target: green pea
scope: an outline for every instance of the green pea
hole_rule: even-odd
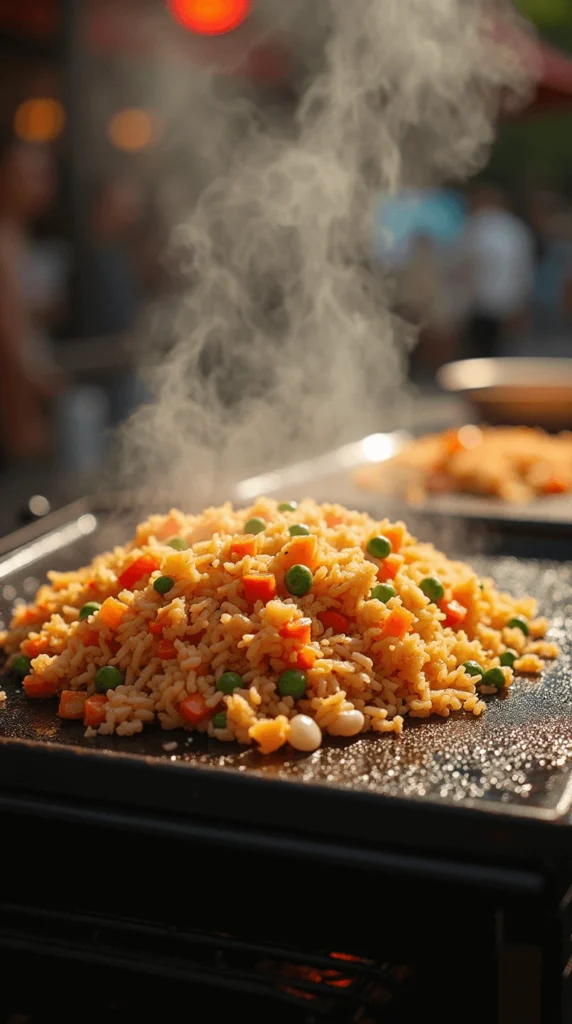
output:
[[[216,685],[216,689],[225,694],[228,695],[232,694],[235,689],[243,687],[243,682],[242,678],[238,673],[230,671],[226,671],[221,676]]]
[[[308,527],[302,524],[295,524],[290,526],[288,531],[291,537],[300,536],[309,536],[311,531]]]
[[[154,581],[153,586],[154,590],[159,594],[163,595],[169,592],[175,584],[175,581],[170,576],[160,576]]]
[[[367,552],[373,557],[379,559],[385,559],[392,551],[392,545],[388,538],[384,536],[375,536],[368,541],[367,548]]]
[[[296,669],[287,670],[281,674],[278,680],[278,687],[279,693],[283,696],[291,696],[298,700],[304,695],[306,687],[306,676],[304,672]]]
[[[86,619],[90,616],[97,613],[101,609],[101,604],[97,602],[88,602],[83,605],[79,611],[79,619],[82,620]]]
[[[265,530],[267,524],[262,518],[255,517],[248,520],[245,524],[244,533],[247,534],[257,535]]]
[[[167,545],[175,550],[182,551],[189,549],[189,545],[186,539],[179,537],[174,537],[167,542]]]
[[[509,620],[507,624],[509,628],[518,628],[522,631],[525,636],[529,636],[529,629],[527,621],[522,615],[516,615]]]
[[[213,717],[212,721],[214,728],[219,729],[226,729],[227,725],[227,716],[225,712],[219,712]]]
[[[101,693],[106,693],[108,690],[117,688],[124,681],[122,672],[116,666],[105,666],[100,668],[95,677],[96,690]]]
[[[377,599],[383,603],[387,603],[392,598],[397,596],[397,592],[391,584],[385,583],[381,583],[374,587],[371,592],[370,599]]]
[[[470,676],[484,676],[484,670],[475,660],[469,660],[465,662],[464,661],[463,666],[466,672]]]
[[[420,587],[424,594],[435,604],[445,596],[445,590],[440,580],[436,577],[431,576],[423,579],[420,583]]]
[[[13,660],[11,667],[12,672],[16,675],[22,678],[26,676],[30,672],[31,666],[31,659],[23,654],[18,654]]]
[[[303,596],[311,590],[313,582],[313,575],[309,568],[304,565],[294,565],[288,571],[285,576],[285,586],[289,593],[295,596]]]
[[[518,653],[510,649],[508,649],[500,655],[500,662],[501,666],[507,666],[512,668],[514,664],[518,657]]]
[[[284,502],[278,505],[278,512],[294,512],[297,507],[297,503],[293,501],[289,502]]]
[[[498,689],[502,688],[506,685],[504,675],[500,667],[494,667],[485,672],[482,681],[484,685],[496,687]]]

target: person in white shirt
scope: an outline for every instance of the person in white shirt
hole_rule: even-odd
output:
[[[535,253],[533,236],[525,224],[509,211],[503,191],[494,186],[478,184],[469,194],[470,214],[461,244],[461,258],[464,264],[467,282],[467,357],[488,357],[496,355],[506,331],[524,315],[529,304],[533,286]]]

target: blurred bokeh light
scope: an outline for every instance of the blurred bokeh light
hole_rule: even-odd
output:
[[[43,143],[54,141],[62,132],[66,121],[65,111],[61,103],[53,98],[44,97],[40,98],[30,98],[19,105],[14,116],[14,130],[17,137],[26,142]]]
[[[157,120],[148,112],[142,109],[134,108],[129,108],[118,112],[110,119],[107,130],[108,137],[115,147],[125,152],[139,152],[156,143],[160,134]]]
[[[249,14],[252,6],[251,0],[168,0],[168,9],[176,20],[185,28],[196,33],[208,35],[218,35],[232,31],[245,21]]]

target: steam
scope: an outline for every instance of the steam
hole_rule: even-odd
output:
[[[372,200],[404,186],[424,186],[467,176],[483,163],[491,142],[502,92],[525,93],[528,77],[507,44],[495,40],[480,3],[461,0],[268,0],[259,4],[260,18],[288,41],[297,57],[296,100],[290,106],[204,73],[186,104],[184,130],[194,174],[200,179],[196,206],[176,233],[172,252],[189,283],[176,323],[174,345],[163,347],[150,377],[155,401],[137,412],[126,428],[122,450],[127,483],[146,481],[145,502],[195,507],[227,497],[235,480],[375,431],[404,424],[410,399],[405,374],[406,354],[413,342],[410,329],[391,312],[391,281],[369,265]],[[515,21],[514,11],[503,3],[494,7]]]

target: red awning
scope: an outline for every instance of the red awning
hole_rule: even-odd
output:
[[[535,99],[531,105],[525,113],[539,113],[549,110],[572,109],[572,56],[560,52],[554,48],[544,44],[540,44],[539,49],[541,76]]]
[[[559,109],[572,107],[572,54],[565,53],[548,43],[522,30],[499,20],[494,23],[494,31],[498,38],[512,45],[521,58],[524,64],[538,79],[538,84],[534,99],[522,113],[526,116],[549,109]]]

